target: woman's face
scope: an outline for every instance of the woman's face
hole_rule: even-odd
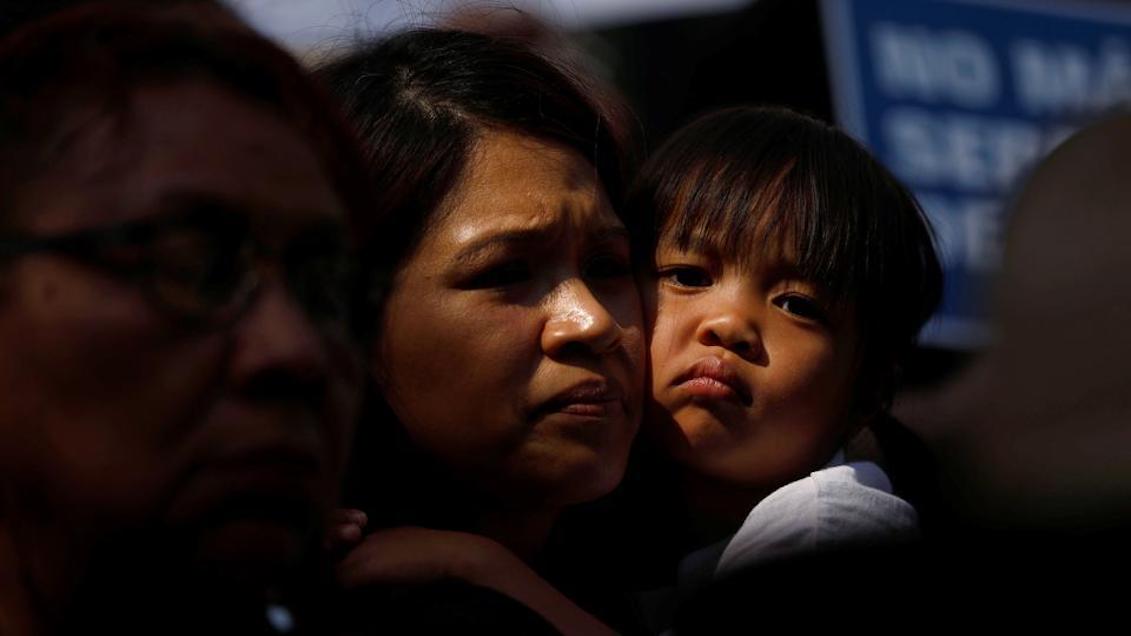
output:
[[[507,132],[487,132],[478,141],[460,183],[447,198],[420,243],[397,274],[386,305],[376,357],[382,390],[413,440],[481,493],[515,504],[562,505],[589,500],[608,492],[619,482],[638,423],[642,399],[645,348],[639,297],[632,273],[628,235],[606,197],[593,167],[570,148]]]
[[[681,249],[670,240],[661,240],[656,252],[657,282],[649,294],[649,313],[654,322],[651,343],[653,408],[649,421],[663,446],[679,461],[712,478],[751,488],[775,488],[822,466],[845,439],[854,423],[850,416],[856,355],[855,330],[850,307],[835,311],[821,289],[795,272],[786,259],[767,258],[746,266],[721,257],[716,253]]]

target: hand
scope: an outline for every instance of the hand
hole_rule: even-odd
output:
[[[341,555],[352,549],[360,543],[368,520],[366,513],[356,509],[337,509],[332,514],[324,541],[324,548],[332,554]]]
[[[349,552],[337,567],[338,581],[347,588],[383,583],[422,583],[454,578],[489,587],[493,571],[506,569],[518,559],[499,544],[485,537],[468,533],[413,527],[400,527],[376,531]]]

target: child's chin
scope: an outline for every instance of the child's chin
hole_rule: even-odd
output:
[[[651,429],[651,434],[673,457],[690,460],[698,457],[707,458],[721,454],[741,443],[741,429],[728,423],[712,411],[690,405],[679,410],[674,416],[655,422]]]

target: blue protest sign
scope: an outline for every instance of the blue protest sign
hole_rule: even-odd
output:
[[[1033,165],[1075,129],[1103,112],[1131,101],[1131,7],[1008,2],[970,2],[958,0],[822,0],[827,54],[839,124],[864,144],[916,193],[938,233],[947,279],[943,306],[922,336],[925,342],[943,347],[974,348],[988,342],[987,295],[989,282],[1000,258],[1008,198]]]

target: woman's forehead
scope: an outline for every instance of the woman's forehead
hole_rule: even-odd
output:
[[[530,238],[557,239],[563,234],[578,231],[586,235],[596,235],[623,232],[624,225],[614,211],[592,166],[577,152],[565,146],[510,132],[490,132],[480,139],[457,188],[448,196],[431,233],[447,235],[449,240],[458,244],[471,243],[493,234],[520,234]]]

